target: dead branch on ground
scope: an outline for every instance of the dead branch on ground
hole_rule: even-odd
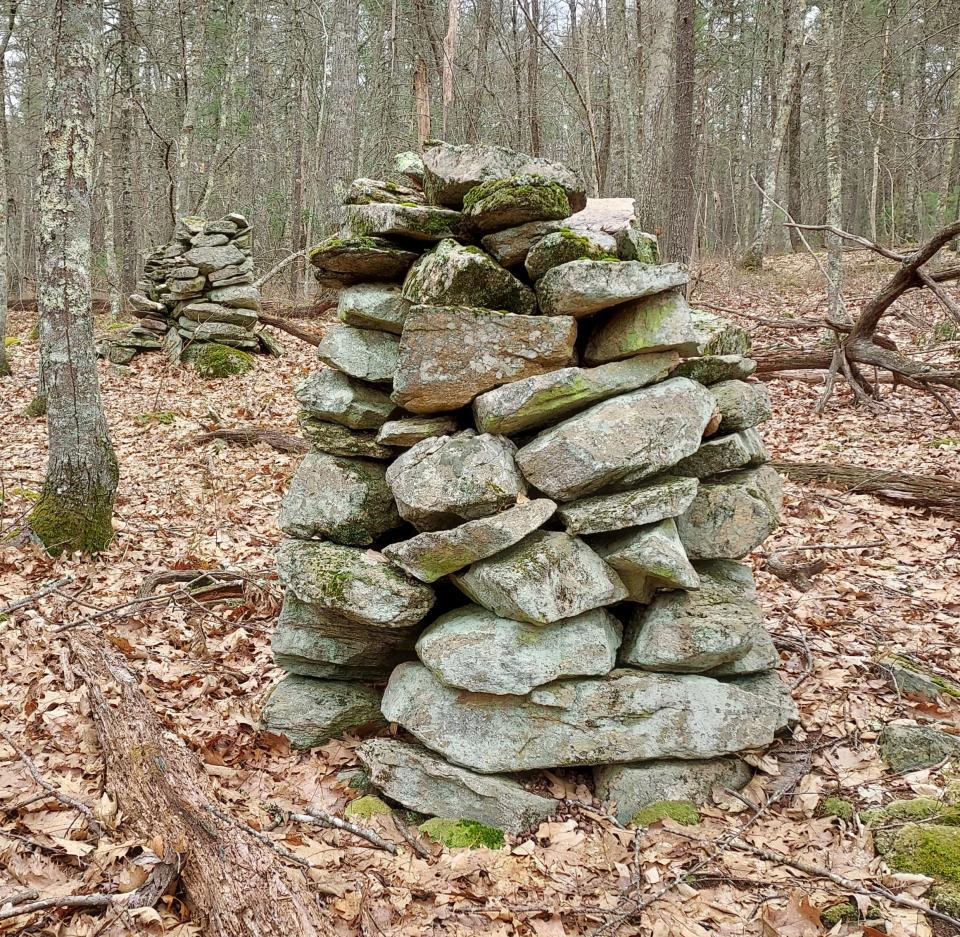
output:
[[[259,427],[245,427],[241,428],[217,430],[201,434],[191,438],[190,442],[201,445],[216,440],[222,440],[244,446],[252,446],[263,443],[280,452],[297,454],[309,451],[311,445],[304,439],[267,428]]]

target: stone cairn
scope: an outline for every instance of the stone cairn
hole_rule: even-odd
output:
[[[766,390],[751,382],[746,333],[717,317],[691,310],[684,297],[685,269],[657,262],[656,239],[635,228],[631,199],[585,199],[582,181],[564,166],[495,147],[430,145],[420,166],[405,155],[411,186],[357,179],[347,196],[344,230],[310,252],[319,282],[340,288],[338,318],[319,346],[320,367],[297,387],[302,427],[314,445],[296,472],[281,509],[278,563],[286,598],[272,642],[276,663],[288,673],[265,703],[263,723],[301,747],[312,747],[343,731],[395,722],[417,741],[371,738],[358,749],[374,784],[390,799],[418,812],[517,831],[551,814],[558,802],[529,789],[533,769],[591,766],[599,798],[624,822],[655,800],[706,800],[715,786],[742,787],[751,772],[733,753],[766,746],[797,714],[777,674],[778,654],[763,622],[746,556],[777,526],[781,487],[755,426],[771,415]]]
[[[146,257],[143,278],[137,283],[138,291],[128,298],[139,323],[124,334],[110,340],[102,349],[102,354],[115,364],[126,364],[139,352],[164,349],[172,361],[188,359],[205,344],[213,343],[247,351],[274,351],[273,343],[255,331],[260,307],[260,291],[254,284],[251,228],[243,214],[231,213],[218,220],[211,221],[189,216],[180,218],[169,243],[153,251]]]

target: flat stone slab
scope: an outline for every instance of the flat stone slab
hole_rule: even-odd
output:
[[[761,384],[752,384],[737,380],[727,380],[715,384],[710,388],[715,398],[721,417],[719,432],[733,432],[750,428],[769,419],[771,415],[770,399],[766,387]]]
[[[369,280],[396,280],[402,278],[419,255],[381,238],[336,235],[326,239],[308,252],[308,259],[315,269],[318,281],[330,286],[345,286]]]
[[[471,820],[502,830],[516,833],[534,825],[552,815],[559,807],[558,801],[528,791],[512,779],[488,775],[480,775],[450,764],[420,745],[384,738],[373,738],[362,743],[357,750],[357,754],[370,773],[371,782],[389,798],[418,813]]]
[[[741,676],[734,676],[728,680],[731,684],[761,697],[776,707],[778,712],[777,723],[778,730],[799,723],[799,710],[792,696],[790,688],[776,671],[769,670]]]
[[[261,300],[260,290],[252,285],[234,285],[218,287],[208,293],[209,300],[230,307],[249,309],[256,311],[260,310]]]
[[[586,364],[600,364],[649,353],[673,350],[685,357],[697,352],[697,342],[692,325],[689,308],[681,291],[670,290],[616,307],[605,321],[597,325],[588,342],[584,354]]]
[[[358,379],[376,383],[392,382],[397,363],[399,338],[386,332],[357,328],[342,324],[329,327],[317,348],[317,357],[324,363]]]
[[[397,411],[397,406],[386,392],[355,380],[340,371],[330,368],[321,368],[298,384],[295,391],[296,399],[310,416],[317,419],[335,422],[354,429],[378,429]]]
[[[217,342],[225,344],[247,341],[252,339],[252,334],[249,328],[243,325],[214,321],[197,322],[181,316],[178,320],[179,331],[196,342]]]
[[[449,238],[440,242],[436,247],[424,254],[410,270],[403,284],[403,297],[411,303],[425,305],[481,307],[527,315],[535,312],[536,300],[533,291],[478,248],[464,246]]]
[[[414,413],[431,413],[456,409],[469,403],[479,394],[506,383],[541,374],[568,363],[572,358],[576,336],[576,322],[570,317],[545,318],[501,313],[476,308],[416,305],[408,313],[398,352],[393,399]]]
[[[344,201],[345,205],[366,205],[376,203],[396,203],[400,202],[422,204],[426,199],[421,189],[403,185],[393,182],[362,177],[354,180],[350,185]]]
[[[685,285],[689,278],[687,271],[678,264],[650,265],[635,261],[611,262],[587,260],[578,260],[551,268],[537,283],[536,292],[541,311],[544,315],[571,315],[578,318],[588,316],[607,308]]]
[[[516,543],[545,523],[555,511],[557,504],[545,498],[521,503],[495,514],[467,522],[451,529],[424,533],[410,539],[384,547],[383,553],[412,576],[429,583],[478,561],[489,557]]]
[[[376,629],[398,629],[409,628],[421,621],[433,606],[434,594],[431,588],[409,577],[374,551],[321,542],[286,539],[277,549],[277,564],[280,581],[302,602],[316,605],[349,620]]]
[[[769,460],[769,455],[757,430],[751,428],[745,430],[704,440],[697,452],[681,460],[671,470],[677,474],[688,475],[703,478],[744,468],[759,466]]]
[[[721,316],[700,309],[691,309],[691,317],[698,340],[698,353],[703,356],[735,355],[746,356],[750,349],[750,339],[746,329]]]
[[[517,453],[517,463],[525,478],[554,501],[569,501],[618,484],[635,485],[645,478],[661,472],[698,449],[704,432],[714,412],[714,399],[706,388],[685,378],[672,378],[659,384],[606,400],[541,433]]]
[[[204,274],[233,265],[240,265],[245,259],[244,253],[232,244],[226,244],[219,246],[197,246],[187,251],[184,255],[186,262],[190,265],[197,267],[200,272]]]
[[[533,690],[528,696],[502,697],[471,693],[445,686],[422,664],[407,662],[395,668],[384,694],[382,710],[387,719],[399,723],[427,746],[454,763],[484,773],[669,758],[702,759],[769,745],[773,739],[780,708],[756,695],[708,677],[651,673],[619,668],[604,677],[561,680]]]
[[[409,305],[402,297],[400,287],[386,284],[368,283],[347,287],[340,292],[338,301],[337,314],[339,320],[345,324],[361,328],[389,332],[397,335],[401,333]]]
[[[461,429],[455,418],[445,416],[410,416],[388,421],[381,426],[376,438],[381,444],[397,447],[410,447],[426,439],[439,436],[451,435]]]
[[[401,519],[385,476],[385,466],[375,461],[340,457],[323,452],[312,451],[307,453],[291,480],[280,510],[278,525],[288,535],[306,539],[323,538],[350,546],[367,546],[384,533],[401,526]]]
[[[229,308],[219,303],[195,300],[180,305],[177,310],[177,315],[198,323],[211,322],[227,323],[242,326],[246,330],[252,329],[257,322],[259,317],[255,311],[241,308]]]
[[[477,435],[470,433],[423,440],[397,457],[387,470],[386,478],[396,500],[401,516],[421,530],[437,530],[489,515],[515,504],[517,497],[525,492],[523,480],[515,464],[516,447],[507,439],[486,434]]]
[[[531,624],[500,617],[478,605],[470,605],[442,615],[422,633],[416,645],[417,656],[444,684],[473,692],[501,695],[524,695],[536,687],[564,677],[604,675],[614,667],[622,633],[621,624],[604,609],[595,609],[562,621],[545,625]]]
[[[576,260],[617,260],[617,243],[615,237],[600,232],[580,231],[567,227],[561,227],[556,231],[546,234],[534,243],[527,253],[524,265],[528,276],[534,281],[539,280],[549,269]]]
[[[716,481],[702,484],[689,508],[677,521],[680,536],[690,559],[741,558],[761,544],[779,525],[779,516],[782,503],[782,483],[776,471],[767,465],[760,468],[726,474]]]
[[[463,198],[463,217],[466,224],[472,231],[481,234],[513,227],[535,221],[562,220],[572,213],[565,190],[560,184],[538,175],[515,175],[507,178],[492,179],[470,189]]]
[[[509,435],[553,424],[584,409],[592,404],[664,379],[679,359],[673,351],[643,356],[594,368],[568,367],[512,382],[479,395],[473,402],[473,411],[476,424],[481,431]]]
[[[730,355],[711,355],[689,359],[680,363],[673,371],[673,376],[684,376],[708,386],[727,380],[743,380],[755,372],[757,364],[755,360],[731,353]]]
[[[682,514],[692,502],[697,492],[698,484],[695,478],[666,476],[645,485],[623,492],[595,496],[565,504],[560,507],[558,514],[570,534],[592,534],[620,530],[627,527],[649,524]]]
[[[355,235],[392,236],[413,240],[433,242],[448,238],[460,237],[463,232],[463,216],[459,212],[427,205],[410,206],[393,203],[370,203],[359,205],[347,205],[344,210],[345,225]]]
[[[380,444],[377,440],[377,433],[372,430],[355,430],[337,423],[319,420],[311,416],[305,411],[299,411],[298,421],[304,436],[311,442],[316,450],[338,456],[353,458],[391,460],[397,453],[396,449]]]
[[[562,532],[536,531],[517,544],[489,558],[473,564],[464,572],[452,574],[451,579],[470,599],[502,617],[535,624],[548,624],[626,599],[627,592],[616,573],[583,541]]]

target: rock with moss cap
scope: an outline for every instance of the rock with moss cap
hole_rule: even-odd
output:
[[[750,349],[750,339],[746,329],[722,317],[704,310],[691,309],[691,317],[698,341],[698,351],[701,356],[716,355],[731,355],[746,356]]]
[[[928,876],[938,884],[954,894],[960,889],[960,827],[929,823],[909,823],[890,830],[874,832],[874,844],[887,864],[894,871]]]
[[[960,760],[960,738],[930,727],[903,725],[889,725],[884,728],[878,742],[882,757],[893,770],[899,773],[904,773],[930,767],[945,760]]]
[[[381,426],[377,435],[377,441],[384,445],[407,448],[428,438],[455,434],[460,428],[456,419],[445,415],[437,416],[420,416],[412,415],[388,421]]]
[[[674,376],[684,376],[708,386],[726,380],[743,380],[755,372],[757,364],[753,359],[734,354],[724,355],[710,355],[688,359],[679,364],[673,372]]]
[[[750,428],[769,419],[771,415],[770,399],[766,388],[760,384],[753,384],[738,380],[727,380],[715,384],[710,388],[715,398],[721,417],[719,432],[729,433]]]
[[[344,324],[360,328],[378,330],[399,335],[402,331],[404,321],[409,305],[402,297],[400,287],[391,284],[364,283],[345,288],[339,294],[337,313],[338,319]]]
[[[461,237],[464,220],[462,215],[458,212],[432,206],[416,204],[379,204],[347,205],[344,211],[344,224],[355,235],[370,235],[380,237],[394,237],[417,241],[435,242],[447,238]]]
[[[449,848],[490,849],[502,849],[505,844],[505,839],[502,831],[471,820],[435,817],[421,824],[418,828],[425,836]]]
[[[298,384],[295,391],[296,398],[309,416],[315,419],[335,422],[354,429],[376,429],[383,425],[398,408],[385,391],[364,384],[335,369],[322,367]]]
[[[269,731],[287,736],[294,748],[303,749],[320,746],[329,739],[360,728],[382,726],[384,722],[380,709],[380,694],[373,688],[360,684],[315,679],[293,675],[284,678],[272,691],[261,714],[262,725]]]
[[[287,539],[277,549],[277,564],[280,580],[300,602],[312,604],[352,621],[378,629],[400,629],[409,628],[421,621],[433,606],[434,594],[430,587],[411,578],[388,562],[385,557],[373,551],[322,542]]]
[[[453,815],[511,832],[519,832],[551,816],[559,806],[557,801],[528,791],[514,780],[504,777],[477,774],[449,763],[419,745],[387,738],[377,738],[364,741],[356,752],[369,771],[371,782],[389,798],[412,810],[429,815]]]
[[[377,432],[369,430],[355,430],[337,423],[319,420],[311,416],[305,411],[299,411],[298,421],[304,436],[313,444],[314,449],[336,456],[386,460],[392,459],[396,453],[396,449],[377,443]]]
[[[385,239],[365,236],[353,236],[340,234],[329,237],[308,252],[309,259],[315,270],[315,277],[321,285],[337,288],[371,280],[396,280],[404,276],[418,255]]]
[[[468,404],[479,394],[507,383],[548,372],[569,362],[573,356],[576,337],[576,322],[567,316],[549,319],[464,307],[416,305],[408,313],[398,352],[393,399],[411,412],[425,414],[452,410]]]
[[[550,425],[574,414],[595,403],[664,380],[678,358],[674,352],[642,356],[593,368],[568,367],[508,383],[478,396],[473,402],[473,412],[476,425],[481,431],[509,435]]]
[[[350,185],[344,201],[345,205],[356,205],[404,203],[419,205],[424,204],[425,200],[424,194],[421,189],[403,185],[390,181],[385,181],[362,177],[354,180]]]
[[[698,825],[700,819],[700,815],[696,805],[689,801],[681,800],[665,800],[652,803],[640,808],[630,819],[630,824],[639,828],[645,828],[665,819],[669,819],[681,825],[688,826]]]
[[[393,813],[392,808],[379,798],[373,795],[365,795],[350,802],[344,810],[344,819],[356,819],[367,821],[378,816],[387,816]]]
[[[555,503],[545,498],[521,503],[492,515],[467,522],[451,529],[422,533],[410,539],[384,547],[383,553],[408,573],[425,582],[432,582],[449,573],[454,572],[511,546],[544,524],[556,509]]]
[[[207,343],[184,350],[184,359],[190,363],[200,377],[211,378],[223,378],[247,373],[254,368],[253,356],[242,350],[217,343]]]
[[[317,349],[317,357],[325,364],[358,379],[375,383],[385,383],[392,382],[397,363],[399,341],[397,337],[386,332],[355,328],[347,325],[336,325],[328,328]]]
[[[529,277],[534,281],[538,280],[549,270],[558,265],[581,259],[594,260],[612,260],[617,258],[617,241],[611,236],[601,232],[577,231],[567,227],[562,227],[557,231],[547,234],[539,240],[528,252],[525,261],[525,268]]]
[[[756,429],[751,428],[743,431],[706,439],[694,454],[681,460],[670,470],[678,474],[703,478],[737,470],[762,465],[769,460],[769,455],[759,434]]]
[[[561,185],[544,177],[529,174],[489,180],[468,191],[463,200],[463,219],[472,231],[483,234],[536,221],[562,220],[572,213],[565,191]]]
[[[885,654],[878,659],[877,665],[887,678],[891,685],[900,692],[908,696],[933,701],[943,696],[947,697],[960,698],[960,685],[927,669],[918,661],[912,658],[895,654]]]
[[[288,535],[306,539],[323,538],[350,546],[367,546],[383,534],[400,526],[401,520],[385,476],[385,466],[373,461],[340,457],[325,452],[313,451],[307,453],[294,475],[281,506],[278,525]]]
[[[412,303],[424,305],[481,307],[528,315],[534,312],[537,302],[532,291],[480,249],[461,245],[448,238],[423,255],[407,274],[403,287],[403,297]]]

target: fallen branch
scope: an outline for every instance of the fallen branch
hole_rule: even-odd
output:
[[[208,570],[200,569],[169,569],[159,571],[147,577],[138,591],[138,596],[145,596],[150,594],[160,585],[176,582],[186,582],[190,586],[205,584],[204,580],[211,582],[230,582],[240,580],[247,580],[257,582],[264,580],[277,578],[276,572],[265,572],[257,576],[237,570],[212,569]]]
[[[292,253],[278,263],[267,272],[254,281],[253,286],[259,289],[264,284],[280,272],[297,259],[305,256],[308,250],[304,249],[299,251]]]
[[[375,832],[344,820],[315,807],[306,807],[306,814],[290,814],[289,819],[298,822],[319,824],[347,832],[359,837],[379,848],[383,849],[392,854],[396,854],[397,850],[396,845],[385,840]]]
[[[223,440],[227,442],[245,446],[252,446],[263,443],[278,451],[286,453],[304,453],[310,450],[310,444],[304,439],[267,428],[253,427],[234,429],[225,429],[208,432],[191,438],[191,442],[201,445],[216,440]]]
[[[0,608],[0,615],[6,615],[20,608],[30,605],[49,594],[72,581],[72,576],[68,575],[47,583],[38,591],[30,595],[20,599]]]
[[[269,315],[262,311],[258,314],[260,323],[272,326],[286,332],[314,346],[319,346],[322,337],[310,331],[299,327],[291,323],[285,318]]]

